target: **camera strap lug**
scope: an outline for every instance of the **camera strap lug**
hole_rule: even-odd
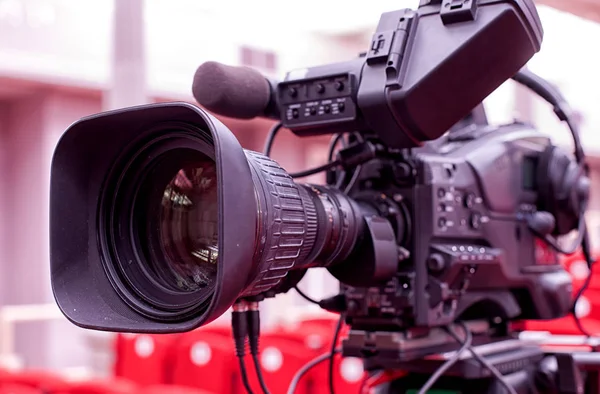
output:
[[[390,82],[396,85],[400,84],[400,75],[403,59],[408,49],[409,39],[416,25],[417,19],[417,14],[411,10],[407,9],[388,13],[385,23],[381,24],[372,39],[370,48],[368,52],[366,61],[368,65],[372,66],[382,64],[385,68],[385,73],[388,83]]]
[[[477,0],[443,0],[440,14],[442,20],[445,25],[462,22],[471,21],[475,20],[477,8]]]

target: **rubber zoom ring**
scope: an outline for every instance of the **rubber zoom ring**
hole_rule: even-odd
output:
[[[261,154],[250,151],[246,151],[247,158],[255,172],[256,178],[255,185],[262,217],[257,242],[262,251],[258,256],[259,260],[256,280],[244,295],[252,295],[261,293],[268,290],[279,283],[289,271],[303,264],[314,247],[317,234],[317,214],[313,200],[302,186],[296,184],[288,173],[275,161]]]

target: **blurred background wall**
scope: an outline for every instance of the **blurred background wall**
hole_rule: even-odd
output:
[[[0,240],[0,305],[51,304],[53,300],[49,282],[48,207],[50,163],[54,146],[67,126],[79,118],[99,111],[128,105],[175,100],[192,101],[191,80],[197,65],[208,60],[216,60],[227,64],[251,66],[274,78],[282,78],[286,71],[295,68],[351,59],[366,49],[381,12],[417,5],[418,1],[382,1],[346,3],[305,0],[299,8],[273,0],[252,1],[140,0],[0,0]],[[530,68],[558,85],[579,113],[584,145],[591,156],[594,184],[592,207],[589,218],[595,245],[600,239],[600,96],[600,50],[600,27],[597,23],[542,5],[540,11],[546,33],[543,51],[530,62]],[[61,318],[52,321],[20,323],[14,331],[14,349],[23,364],[33,367],[62,368],[79,366],[97,368],[108,365],[102,351],[106,345],[103,335],[79,330]],[[556,121],[550,107],[509,81],[485,102],[493,122],[507,122],[517,118],[534,123],[562,144],[570,144],[567,129]],[[277,140],[274,156],[291,172],[321,163],[325,160],[328,138],[299,139],[283,132]],[[246,148],[260,150],[271,122],[259,119],[245,122],[222,118]],[[336,292],[336,282],[323,271],[313,270],[300,286],[316,297]],[[303,303],[294,293],[267,302],[266,324],[281,316],[283,308]]]

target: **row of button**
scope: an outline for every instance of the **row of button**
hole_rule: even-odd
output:
[[[465,208],[471,209],[477,204],[481,203],[481,198],[477,197],[474,193],[467,193],[462,199],[462,203]],[[448,198],[448,192],[445,188],[439,188],[437,194],[439,199],[444,199]],[[457,202],[461,201],[460,200],[457,196]]]
[[[455,257],[459,260],[464,261],[492,261],[496,259],[495,255],[491,251],[484,247],[478,246],[462,246],[452,246],[451,250],[455,253],[460,253]]]
[[[452,246],[451,250],[453,251],[451,252],[462,252],[477,253],[482,254],[487,253],[487,249],[485,247],[477,246],[466,246],[460,245],[462,246]]]
[[[473,212],[469,217],[468,221],[464,219],[461,222],[462,225],[466,225],[468,223],[469,227],[474,230],[480,230],[481,226],[487,219],[477,212]],[[438,228],[445,229],[450,228],[454,226],[454,222],[443,217],[438,219]]]
[[[316,106],[310,106],[305,113],[305,116],[312,116],[317,115],[318,111]],[[323,112],[327,114],[331,113],[332,109],[336,109],[333,107],[329,104],[327,104],[322,107]],[[291,114],[294,119],[297,119],[299,116],[299,111],[296,107],[291,110]],[[345,110],[345,105],[342,101],[341,103],[337,103],[337,111],[340,112],[344,112]]]
[[[341,81],[336,81],[333,86],[335,90],[339,92],[343,91],[345,86],[343,82]],[[323,83],[319,83],[315,86],[315,90],[320,94],[324,94],[326,91],[326,85],[322,84]],[[298,90],[296,87],[292,87],[288,89],[288,93],[290,97],[295,98],[298,96]]]

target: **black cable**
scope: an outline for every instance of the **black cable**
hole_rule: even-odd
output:
[[[370,378],[368,374],[364,376],[361,382],[359,389],[358,394],[363,394],[365,391],[366,390],[369,379]]]
[[[524,68],[513,76],[513,80],[525,86],[530,89],[553,106],[553,110],[559,119],[566,122],[571,132],[574,144],[576,158],[578,163],[584,162],[585,156],[584,152],[579,134],[578,128],[572,117],[572,110],[566,99],[556,87],[541,77],[530,71]]]
[[[468,350],[476,360],[491,372],[495,377],[507,390],[509,394],[517,394],[514,388],[510,385],[506,379],[495,366],[494,366],[487,360],[476,352],[473,346],[469,346]],[[463,342],[453,330],[447,328],[446,331],[458,342],[462,344]],[[470,331],[464,322],[458,322],[462,329],[466,332]]]
[[[579,331],[588,338],[592,336],[584,327],[576,311],[577,304],[585,292],[588,288],[591,282],[592,278],[592,273],[595,263],[595,262],[591,254],[590,242],[587,227],[584,227],[583,237],[581,245],[583,255],[587,265],[588,269],[588,274],[582,286],[578,291],[574,299],[571,314]]]
[[[359,165],[354,169],[352,177],[350,181],[346,187],[344,189],[344,194],[348,194],[355,185],[358,180],[360,176],[360,172],[362,171],[362,165]]]
[[[273,144],[276,136],[283,126],[281,122],[278,122],[271,128],[268,134],[263,152],[264,155],[268,157],[270,156]]]
[[[339,165],[340,165],[340,163],[337,159],[333,161],[325,164],[315,168],[303,171],[296,173],[290,174],[292,178],[300,178],[310,176],[330,169]]]
[[[358,394],[362,394],[367,392],[368,389],[374,388],[377,386],[369,387],[369,384],[372,379],[376,381],[380,377],[384,374],[385,374],[385,370],[383,371],[376,372],[372,374],[368,373],[366,373],[361,383]],[[378,383],[377,385],[384,384],[382,383]]]
[[[353,171],[352,176],[349,182],[344,189],[344,194],[348,194],[355,185],[359,178],[362,170],[362,165],[358,165]],[[360,133],[356,132],[352,134],[356,139],[359,143],[363,143],[365,141],[363,137]],[[338,187],[339,190],[342,187]]]
[[[329,145],[328,152],[328,162],[333,161],[335,150],[340,141],[342,142],[342,146],[346,146],[346,142],[344,138],[345,134],[343,133],[339,133],[334,135],[331,140]],[[340,169],[336,170],[336,180],[335,187],[341,190],[344,181],[346,177],[346,173],[344,169],[340,168]]]
[[[257,376],[261,389],[264,394],[270,394],[270,391],[269,391],[263,376],[262,370],[258,354],[252,354],[251,357],[252,355],[253,362]]]
[[[251,388],[250,384],[248,380],[248,376],[245,363],[244,357],[242,357],[238,356],[239,366],[240,371],[243,384],[247,394],[254,394]]]
[[[341,190],[346,177],[346,171],[342,169],[340,169],[337,175],[337,180],[335,185],[334,185],[336,189]]]
[[[461,345],[460,349],[450,358],[436,370],[434,374],[430,376],[430,377],[423,386],[418,392],[417,394],[426,394],[445,373],[458,361],[463,353],[471,346],[472,342],[472,335],[470,330],[465,330],[465,338],[464,342],[458,341]]]
[[[287,394],[294,394],[295,390],[296,390],[300,380],[308,371],[320,363],[326,360],[330,357],[332,353],[328,352],[318,356],[303,366],[294,376],[290,384],[288,389]],[[341,352],[341,349],[335,349],[334,352],[336,354]]]
[[[578,233],[575,239],[568,248],[561,247],[556,240],[556,239],[551,236],[547,235],[543,235],[532,229],[531,230],[537,237],[541,239],[549,246],[554,250],[559,253],[563,254],[568,255],[574,254],[583,243],[584,238],[586,233],[586,229],[585,214],[587,207],[585,203],[581,208],[579,225],[577,231]]]
[[[258,302],[250,302],[248,305],[249,310],[246,312],[248,324],[248,331],[249,347],[256,373],[261,389],[264,394],[270,394],[264,379],[261,366],[258,355],[259,355],[260,322],[260,314],[258,306]]]
[[[307,301],[314,304],[319,305],[319,301],[317,301],[307,295],[302,291],[299,289],[297,285],[293,287],[299,295]]]
[[[344,133],[339,133],[335,135],[334,135],[331,140],[329,145],[328,152],[328,161],[333,161],[333,155],[334,157],[335,150],[339,142],[342,141],[342,143],[345,143],[344,137]]]
[[[512,78],[517,82],[529,88],[552,105],[555,113],[560,120],[566,122],[572,136],[574,144],[576,161],[586,169],[585,160],[585,155],[579,133],[578,126],[572,116],[573,112],[567,101],[558,89],[550,83],[529,70],[522,69]],[[589,269],[588,275],[582,287],[576,295],[571,313],[579,330],[589,338],[591,335],[582,325],[580,320],[576,313],[576,307],[577,303],[590,284],[593,273],[592,269],[595,262],[591,254],[589,236],[585,223],[585,210],[581,217],[580,227],[584,227],[579,235],[582,251]],[[556,242],[549,242],[546,236],[543,240],[555,250],[562,252],[561,248],[557,248]]]
[[[242,301],[234,303],[233,307],[232,318],[232,335],[234,340],[236,356],[238,358],[242,382],[248,394],[254,394],[250,385],[244,359],[246,351],[246,341],[248,337],[248,322],[246,314],[247,310],[247,304]]]
[[[330,312],[335,313],[344,313],[347,309],[347,301],[345,296],[343,293],[317,301],[307,295],[296,286],[293,287],[298,293],[302,297],[309,302],[313,303],[323,309]]]
[[[330,353],[330,356],[328,370],[328,382],[330,394],[335,394],[334,381],[334,375],[335,355],[335,351],[341,330],[344,320],[344,314],[340,314],[334,333],[334,335]]]
[[[340,314],[334,333],[330,353],[328,371],[328,382],[330,394],[335,394],[334,383],[333,374],[334,376],[335,354],[336,354],[335,350],[339,337],[344,320],[344,314]],[[326,309],[322,303],[313,299],[300,290],[296,285],[294,288],[298,293],[302,297],[306,300],[310,302],[320,306],[322,308]]]

